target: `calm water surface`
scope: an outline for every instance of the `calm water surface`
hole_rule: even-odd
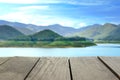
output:
[[[71,57],[86,56],[120,56],[120,44],[99,44],[96,46],[89,47],[83,48],[0,48],[0,57],[16,56],[33,56],[37,57],[46,56],[55,57],[53,56],[59,57],[57,56],[64,57]]]

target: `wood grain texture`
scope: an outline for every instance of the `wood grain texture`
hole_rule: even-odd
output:
[[[38,59],[39,58],[33,58],[19,57],[15,57],[9,60],[5,63],[0,66],[0,80],[24,80],[25,77],[32,68]]]
[[[110,66],[110,70],[111,69],[116,73],[114,74],[118,74],[117,75],[120,79],[120,57],[99,57],[109,68]]]
[[[40,60],[36,66],[30,74],[26,80],[70,80],[70,76],[69,67],[68,59],[66,58],[40,58]]]
[[[7,61],[8,61],[9,58],[8,57],[4,58],[5,57],[0,57],[0,65],[1,65]]]
[[[101,62],[98,58],[94,57],[80,57],[78,58],[72,58],[70,59],[72,72],[73,78],[73,80],[118,80],[118,79],[107,67],[106,68],[102,62],[101,64]]]

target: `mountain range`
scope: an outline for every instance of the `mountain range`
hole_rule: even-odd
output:
[[[54,32],[57,33],[62,36],[70,37],[77,36],[84,37],[96,40],[118,40],[116,41],[120,40],[120,35],[119,37],[120,31],[120,25],[118,25],[110,23],[106,23],[102,25],[101,24],[97,24],[91,25],[77,29],[70,27],[68,27],[57,24],[45,26],[40,26],[32,24],[26,24],[17,22],[13,22],[2,20],[0,20],[0,30],[1,37],[3,33],[6,34],[10,33],[6,31],[9,25],[9,28],[11,28],[10,31],[11,33],[9,34],[13,34],[12,32],[16,32],[14,34],[17,33],[18,35],[18,32],[20,36],[22,35],[26,36],[24,35],[33,35],[37,34],[36,35],[42,31],[47,30],[45,29],[50,30]],[[2,28],[4,27],[2,26],[8,26],[3,29],[1,29]],[[10,36],[12,35],[8,35]],[[12,29],[14,30],[11,30]]]
[[[26,35],[30,35],[38,32],[41,31],[48,29],[53,31],[63,36],[67,34],[70,34],[75,32],[79,30],[73,28],[64,26],[57,24],[45,26],[40,26],[32,24],[26,24],[17,22],[13,22],[2,20],[0,20],[0,25],[7,25],[11,26],[21,32]]]
[[[110,24],[112,23],[107,23],[103,25],[101,25],[97,24],[85,27],[86,28],[81,29],[81,31],[75,33],[70,35],[71,36],[77,36],[89,38],[96,40],[115,40],[119,41],[120,39],[120,35],[119,37],[120,31],[120,25]]]

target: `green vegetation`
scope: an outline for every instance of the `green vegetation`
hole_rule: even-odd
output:
[[[42,40],[37,40],[39,39],[33,40],[29,37],[23,37],[25,36],[21,37],[21,40],[19,36],[19,39],[10,40],[6,41],[0,41],[0,47],[48,47],[46,48],[55,47],[84,47],[96,45],[96,44],[91,41],[89,41],[88,39],[81,37],[83,38],[79,37],[75,37],[67,38],[61,37],[55,38],[51,40],[51,38],[49,39],[48,37],[47,40],[43,38]]]
[[[0,47],[49,47],[47,48],[52,47],[84,47],[96,45],[94,43],[85,41],[84,42],[82,41],[51,41],[53,42],[49,41],[34,41],[36,42],[32,41],[0,41]]]
[[[30,36],[33,42],[34,41],[54,41],[56,37],[57,38],[62,37],[62,36],[50,30],[45,30],[41,31],[35,34]]]
[[[43,46],[49,43],[49,42],[46,41],[42,42],[44,41],[40,42],[42,41],[35,42],[31,41],[0,41],[0,47],[45,47]]]
[[[86,41],[87,39],[83,37],[59,37],[54,39],[56,40],[54,41]]]
[[[84,47],[96,45],[94,43],[85,41],[55,41],[51,43],[47,46],[56,47]]]

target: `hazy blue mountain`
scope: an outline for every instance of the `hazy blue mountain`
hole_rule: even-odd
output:
[[[57,24],[45,26],[39,26],[32,24],[27,24],[16,22],[12,22],[1,20],[0,21],[0,25],[8,25],[13,27],[20,31],[26,35],[30,35],[43,30],[48,29],[53,31],[59,34],[64,36],[68,34],[73,33],[77,31],[78,30],[70,27],[67,27]]]
[[[63,36],[67,35],[68,34],[73,33],[77,31],[78,30],[70,27],[63,26],[58,24],[56,24],[45,26],[38,26],[31,24],[29,24],[27,28],[32,30],[33,31],[37,32],[42,31],[48,29],[53,31]]]
[[[6,25],[0,25],[0,40],[12,39],[17,37],[20,36],[24,36],[22,33],[10,26]]]
[[[94,25],[90,25],[77,29],[79,30],[75,33],[80,32],[86,30],[88,30],[92,28],[97,28],[103,25],[97,24],[92,24]]]
[[[78,30],[70,27],[66,27],[58,24],[53,24],[55,25],[44,26],[40,27],[40,31],[47,29],[51,30],[63,36],[67,35],[68,34],[73,33],[77,31]]]
[[[31,30],[26,28],[27,24],[25,24],[17,22],[11,22],[3,20],[0,20],[0,25],[8,25],[16,29],[26,35],[27,35],[35,33]]]

